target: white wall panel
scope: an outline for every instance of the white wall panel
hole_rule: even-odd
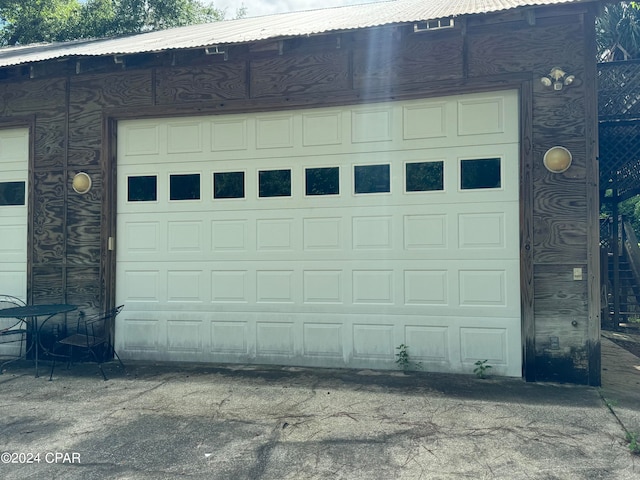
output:
[[[459,224],[458,228],[459,234],[459,244],[460,248],[504,248],[505,244],[505,215],[501,212],[495,213],[467,214],[460,214],[458,217]]]
[[[194,153],[203,151],[202,139],[202,135],[201,131],[203,127],[201,122],[183,122],[179,123],[171,123],[167,125],[167,152],[171,154]]]
[[[460,270],[459,277],[460,305],[467,306],[506,306],[506,272],[503,270]]]
[[[446,215],[406,215],[404,218],[404,236],[406,249],[417,249],[442,248],[447,246],[447,219]]]
[[[150,155],[157,155],[160,151],[160,126],[152,122],[144,124],[133,124],[129,126],[124,126],[122,130],[124,140],[118,153],[123,156]]]
[[[363,249],[392,249],[392,217],[353,217],[353,246],[354,250]]]
[[[294,325],[291,323],[276,323],[258,322],[256,326],[257,330],[257,355],[292,355],[294,350],[293,337],[293,331]]]
[[[358,304],[390,304],[394,302],[394,296],[393,292],[394,282],[394,272],[391,270],[355,270],[353,273],[353,303]]]
[[[293,271],[257,271],[257,278],[256,296],[258,302],[271,303],[294,303],[293,290]]]
[[[317,356],[340,357],[343,355],[343,326],[339,324],[309,323],[303,324],[304,346],[304,353],[307,355]]]
[[[182,252],[186,251],[193,252],[198,252],[202,251],[202,222],[180,221],[171,221],[167,223],[168,233],[168,250],[171,252]]]
[[[231,302],[234,303],[238,302],[246,304],[249,300],[247,288],[248,284],[247,279],[248,271],[227,271],[215,270],[211,272],[211,298],[212,302],[227,303]]]
[[[241,251],[245,250],[247,243],[246,237],[247,233],[247,221],[243,220],[221,220],[212,222],[212,233],[211,237],[212,243],[212,249],[215,251]]]
[[[247,322],[239,322],[211,321],[211,353],[220,353],[243,354],[247,353],[247,333],[248,327]]]
[[[22,128],[18,129],[8,129],[0,131],[0,163],[12,164],[7,167],[3,166],[0,170],[4,172],[8,170],[25,170],[27,166],[29,154],[29,134],[28,129]]]
[[[445,326],[427,326],[407,325],[405,328],[405,338],[404,345],[411,345],[408,351],[410,358],[432,362],[449,362],[449,328]]]
[[[392,118],[393,114],[391,108],[371,108],[367,109],[354,109],[352,112],[352,143],[376,142],[391,141],[393,134],[393,122]]]
[[[120,247],[130,254],[149,253],[159,253],[160,245],[160,222],[129,222],[124,225],[125,229],[124,233],[121,237],[125,240]]]
[[[353,334],[354,356],[362,358],[371,358],[380,357],[389,359],[394,358],[393,325],[383,325],[353,324]]]
[[[191,352],[193,353],[202,352],[203,348],[202,341],[202,322],[195,321],[171,320],[167,322],[167,350],[170,352]]]
[[[460,332],[461,350],[461,362],[474,364],[478,360],[488,360],[489,365],[503,365],[507,363],[507,330],[498,328],[461,328]]]
[[[167,272],[167,302],[202,302],[202,291],[203,271],[199,270],[183,270],[175,271],[171,270]]]
[[[0,285],[1,291],[5,294],[13,296],[21,299],[26,300],[26,285],[27,283],[26,268],[25,262],[9,263],[2,262],[2,271],[0,271]]]
[[[449,303],[448,292],[448,271],[444,270],[409,270],[404,272],[404,282],[405,304],[410,305],[446,305]]]
[[[505,116],[504,107],[504,101],[502,97],[495,97],[493,98],[487,98],[464,100],[458,100],[458,135],[475,135],[497,133],[504,133],[504,120]]]
[[[120,278],[122,289],[124,293],[121,297],[123,301],[130,302],[140,301],[145,302],[160,302],[159,285],[161,281],[160,276],[160,271],[156,270],[142,271],[126,270],[121,272]]]
[[[129,319],[119,323],[121,330],[121,337],[124,341],[122,346],[125,350],[134,351],[158,351],[160,344],[160,335],[162,331],[162,327],[157,319],[138,319]]]
[[[25,249],[25,242],[27,234],[27,229],[26,225],[2,225],[2,240],[0,243],[0,262],[7,262],[18,261],[24,259]]]
[[[446,102],[435,102],[403,106],[403,136],[404,140],[421,139],[440,137],[444,137],[447,135],[446,114]]]
[[[256,149],[287,148],[293,147],[294,142],[293,133],[293,115],[271,115],[269,116],[260,116],[256,118],[257,135],[256,140]]]
[[[335,250],[342,248],[341,223],[341,218],[304,218],[303,223],[304,250]]]
[[[293,219],[265,219],[257,221],[257,250],[291,250],[293,247]]]
[[[343,299],[343,271],[321,270],[312,271],[307,269],[303,274],[303,281],[304,303],[342,303]]]
[[[303,129],[303,146],[308,147],[330,145],[338,145],[342,143],[342,113],[338,111],[334,112],[312,113],[305,113],[302,115]]]
[[[243,118],[231,119],[225,119],[228,117],[222,117],[226,120],[214,120],[211,124],[211,151],[246,150],[248,146],[247,140],[248,136],[247,129],[247,119]]]

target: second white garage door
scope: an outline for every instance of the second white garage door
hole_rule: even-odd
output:
[[[521,376],[521,352],[519,275],[518,92],[504,92],[335,108],[201,117],[122,121],[118,128],[117,302],[127,305],[116,326],[116,347],[123,358],[186,361],[263,363],[336,367],[394,368],[398,345],[406,344],[413,361],[421,362],[425,370],[471,373],[475,361],[487,359],[497,374]]]

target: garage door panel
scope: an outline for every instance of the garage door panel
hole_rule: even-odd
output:
[[[143,262],[123,264],[118,289],[119,298],[128,303],[146,305],[157,303],[159,308],[195,309],[200,311],[241,310],[264,310],[270,304],[278,304],[275,309],[285,312],[308,311],[322,306],[323,311],[339,313],[347,309],[354,312],[381,309],[392,314],[403,312],[425,315],[467,314],[471,311],[477,316],[511,317],[519,315],[520,305],[518,300],[519,280],[513,272],[519,261],[491,260],[398,260],[384,262],[332,260],[287,262],[288,269],[279,261],[262,261],[181,263],[179,270],[171,261],[160,264]]]
[[[249,353],[248,348],[249,332],[248,331],[249,325],[247,321],[227,321],[221,319],[210,321],[210,353],[221,355],[246,355]]]
[[[319,109],[284,114],[280,113],[255,115],[221,116],[198,119],[201,127],[191,126],[192,120],[158,122],[146,120],[130,121],[122,125],[119,155],[126,163],[152,164],[175,162],[177,157],[183,154],[182,149],[191,149],[190,162],[211,161],[211,151],[220,159],[245,161],[252,158],[294,158],[307,155],[338,155],[358,153],[375,155],[408,147],[421,150],[451,147],[453,139],[458,147],[473,147],[511,143],[518,138],[517,95],[507,94],[490,97],[481,94],[453,97],[442,106],[440,100],[423,107],[419,101],[351,107],[337,113],[334,109]],[[181,131],[203,148],[195,148],[178,135],[169,135],[169,124],[174,132]]]
[[[185,352],[199,354],[203,353],[203,329],[204,321],[169,320],[167,323],[167,335],[166,340],[168,352]]]
[[[303,326],[303,353],[308,356],[319,357],[341,358],[344,354],[344,325],[337,323],[323,323],[305,322]]]
[[[446,326],[410,325],[405,325],[404,330],[404,336],[407,344],[411,345],[409,352],[410,357],[416,361],[434,363],[445,364],[449,363],[450,353],[449,339],[450,335],[450,328]]]
[[[28,194],[29,134],[28,129],[24,128],[0,130],[0,230],[2,234],[0,241],[0,292],[26,300],[27,290],[27,242],[28,220]],[[20,344],[3,345],[0,354],[13,354],[13,347],[17,345],[19,350]]]
[[[340,313],[328,319],[326,314],[310,313],[297,313],[293,316],[277,312],[224,312],[204,315],[202,324],[176,312],[141,313],[128,309],[118,317],[117,329],[129,335],[118,335],[116,347],[121,357],[157,360],[178,357],[179,361],[252,362],[338,367],[347,364],[355,367],[385,368],[389,361],[395,361],[396,347],[402,343],[409,345],[411,357],[421,362],[426,371],[460,372],[471,373],[477,360],[489,359],[498,375],[520,376],[520,365],[513,360],[520,355],[520,345],[511,341],[519,332],[519,318],[472,318],[464,316],[413,316],[373,313],[364,314]],[[175,356],[167,357],[169,350],[168,324],[180,330],[182,321],[192,329],[195,324],[200,324],[202,337],[199,341],[191,334],[180,345],[198,345],[198,350],[174,349]],[[478,343],[474,342],[475,335],[480,335]]]
[[[336,108],[176,119],[122,121],[118,149],[118,224],[116,298],[128,306],[117,321],[116,346],[124,358],[187,361],[247,362],[340,367],[395,368],[396,347],[403,342],[415,359],[434,371],[467,372],[482,355],[493,362],[496,374],[520,376],[519,212],[517,92],[495,93]],[[128,184],[144,190],[128,192]],[[155,140],[156,146],[137,144]],[[178,180],[188,186],[179,191]]]
[[[476,328],[464,327],[460,329],[461,357],[461,362],[471,365],[480,360],[487,360],[490,365],[505,365],[508,363],[507,346],[507,329],[503,328]]]
[[[518,210],[512,203],[486,203],[469,205],[443,204],[428,209],[422,206],[363,208],[341,208],[317,211],[313,209],[286,210],[290,214],[278,217],[272,212],[220,212],[214,220],[203,219],[203,213],[165,214],[166,222],[149,221],[148,214],[129,214],[120,216],[119,228],[122,232],[119,243],[119,258],[123,260],[144,258],[150,261],[163,261],[170,253],[172,260],[220,259],[241,261],[248,255],[260,252],[261,258],[291,260],[300,259],[351,258],[467,258],[476,255],[493,258],[517,258],[519,250],[519,240],[510,233],[518,226]],[[334,216],[326,217],[327,212]]]
[[[390,193],[354,194],[354,168],[362,166],[389,165],[389,155],[366,155],[366,161],[346,156],[306,162],[295,165],[260,163],[253,162],[251,168],[234,164],[220,164],[211,160],[201,165],[196,164],[187,170],[181,164],[157,165],[152,169],[131,170],[131,166],[119,170],[118,179],[125,193],[128,177],[151,176],[157,180],[157,201],[128,201],[126,194],[119,197],[119,213],[168,212],[220,211],[227,212],[243,210],[250,211],[271,210],[275,208],[315,208],[368,207],[418,205],[431,205],[435,207],[443,203],[491,203],[518,200],[518,186],[505,178],[517,178],[517,167],[518,149],[514,147],[498,149],[470,149],[467,155],[458,155],[463,149],[450,149],[449,155],[434,160],[409,152],[394,153],[394,164],[390,168],[391,176]],[[500,159],[502,185],[498,188],[462,189],[460,179],[461,171],[460,162],[475,159]],[[409,163],[443,161],[444,183],[441,190],[411,192],[405,192],[405,164]],[[304,195],[305,168],[336,167],[336,162],[344,162],[339,170],[340,192],[336,195]],[[279,169],[291,170],[292,186],[292,197],[258,198],[258,172]],[[200,174],[201,199],[194,201],[170,201],[169,196],[169,176],[183,173]],[[245,197],[234,199],[213,199],[213,173],[244,172]],[[296,158],[296,163],[304,161]]]
[[[248,304],[254,296],[250,294],[250,290],[254,290],[253,283],[249,277],[249,271],[240,269],[234,265],[230,265],[211,270],[211,302],[225,304],[232,303]]]

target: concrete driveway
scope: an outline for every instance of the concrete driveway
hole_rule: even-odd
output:
[[[638,358],[627,358],[630,369],[618,374],[618,384],[604,385],[603,389],[555,384],[529,384],[517,379],[490,378],[484,381],[471,376],[389,372],[183,365],[128,364],[126,376],[112,363],[106,370],[111,380],[103,382],[95,365],[73,366],[71,370],[59,369],[51,383],[47,375],[36,379],[29,363],[10,368],[0,378],[0,450],[3,454],[0,470],[1,479],[387,479],[640,479],[640,457],[630,454],[625,439],[625,428],[640,433],[640,400]],[[624,398],[625,385],[636,381],[635,392]],[[606,341],[606,351],[620,348]]]

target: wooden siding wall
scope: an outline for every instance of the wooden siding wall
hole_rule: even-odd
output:
[[[595,159],[595,55],[593,51],[593,14],[583,5],[567,7],[536,10],[534,15],[519,12],[461,20],[454,30],[413,34],[411,27],[389,28],[229,48],[229,59],[196,51],[126,57],[122,67],[109,58],[52,63],[8,71],[0,82],[0,113],[4,122],[15,122],[16,117],[33,119],[33,138],[29,297],[39,302],[71,302],[87,311],[106,307],[113,299],[113,253],[106,250],[108,235],[114,235],[113,188],[113,139],[117,118],[248,111],[436,96],[481,90],[516,88],[521,90],[522,145],[521,228],[523,323],[525,378],[599,384],[599,297],[597,289],[597,221],[597,173]],[[545,150],[561,144],[573,152],[573,166],[564,174],[551,174],[541,165]],[[578,78],[575,84],[557,93],[542,86],[538,79],[558,65]],[[78,170],[91,174],[94,184],[89,195],[77,195],[71,188],[71,179]],[[583,268],[585,281],[573,281],[573,267]],[[558,337],[560,347],[552,350],[551,337]]]

